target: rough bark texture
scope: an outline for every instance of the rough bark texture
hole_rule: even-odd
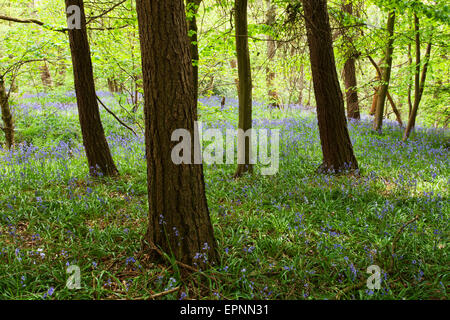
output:
[[[248,42],[247,8],[248,1],[246,0],[236,0],[235,5],[235,18],[236,40],[236,46],[238,67],[239,81],[239,129],[241,129],[245,132],[252,127],[252,84],[250,58]],[[238,153],[244,154],[245,158],[245,164],[239,164],[236,170],[235,177],[239,177],[247,171],[252,172],[253,168],[250,162],[251,155],[250,154],[251,139],[245,139],[243,142],[238,140]]]
[[[393,56],[393,45],[394,41],[393,34],[394,36],[395,11],[389,12],[387,25],[388,37],[386,52],[385,57],[385,62],[386,66],[383,68],[382,83],[379,89],[373,129],[380,133],[382,132],[382,124],[383,120],[384,106],[386,101],[389,84],[390,80]]]
[[[89,166],[90,174],[94,176],[101,174],[106,176],[110,176],[118,174],[118,172],[112,158],[102,125],[96,96],[91,57],[90,52],[86,29],[86,21],[83,4],[83,0],[65,0],[66,6],[75,5],[79,6],[81,10],[81,29],[72,29],[68,31],[72,58],[76,96],[80,123],[85,150]]]
[[[335,60],[332,44],[331,31],[326,0],[302,0],[305,16],[313,79],[315,96],[317,104],[317,111],[320,135],[323,154],[323,163],[321,167],[321,171],[327,171],[338,172],[345,169],[357,169],[358,165],[354,155],[352,146],[348,131],[343,96],[341,92],[336,69]]]
[[[357,89],[356,66],[355,67],[356,57],[355,59],[357,53],[352,44],[352,39],[351,35],[347,34],[346,37],[350,43],[348,51],[346,55],[347,59],[344,65],[344,80],[346,96],[347,110],[347,117],[353,119],[360,119],[359,103]],[[353,7],[352,3],[348,3],[343,5],[343,11],[350,15],[353,15]]]
[[[137,8],[142,58],[146,148],[148,177],[149,225],[146,237],[148,241],[150,254],[154,258],[159,258],[157,247],[167,254],[188,265],[201,267],[217,260],[216,244],[210,219],[205,192],[203,169],[201,164],[185,164],[175,165],[171,158],[171,150],[178,142],[171,142],[171,135],[177,129],[187,129],[194,138],[194,122],[197,118],[197,103],[194,90],[192,61],[183,0],[148,1],[137,0]],[[193,142],[198,145],[193,147],[200,148],[198,141]]]
[[[4,131],[6,143],[6,148],[11,149],[14,144],[14,124],[12,115],[8,100],[8,95],[5,88],[4,81],[2,77],[0,77],[0,107],[3,124],[2,130]]]

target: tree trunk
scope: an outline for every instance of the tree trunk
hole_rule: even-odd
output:
[[[408,111],[409,109],[408,117],[410,117],[412,110],[412,74],[410,74],[408,78]],[[410,67],[412,66],[411,43],[409,43],[408,46],[408,64]]]
[[[146,150],[148,181],[149,213],[149,225],[146,237],[150,246],[149,250],[152,257],[160,259],[158,248],[183,263],[203,268],[207,264],[217,262],[216,244],[210,219],[205,192],[203,169],[202,164],[175,164],[171,158],[172,148],[176,143],[171,141],[171,135],[177,129],[186,129],[193,138],[196,125],[197,113],[197,103],[195,96],[192,61],[183,0],[173,0],[157,1],[137,0],[137,8],[142,58],[143,77]],[[194,139],[194,145],[190,152],[201,147],[198,141]]]
[[[44,87],[45,88],[51,88],[53,85],[53,83],[51,75],[46,62],[44,61],[43,65],[39,68],[40,70],[41,80]]]
[[[302,0],[304,9],[311,64],[314,86],[320,135],[323,154],[323,163],[319,169],[323,172],[338,172],[347,169],[354,170],[358,168],[357,160],[354,155],[351,141],[348,133],[343,96],[340,87],[337,74],[332,43],[331,30],[327,8],[327,0]]]
[[[344,69],[344,79],[346,92],[347,112],[347,117],[353,119],[360,119],[359,103],[358,98],[357,89],[356,91],[357,85],[356,72],[355,63],[355,59],[350,58],[345,62]]]
[[[423,95],[427,73],[431,52],[431,48],[432,44],[430,40],[427,46],[425,57],[425,62],[423,68],[421,77],[417,86],[417,82],[414,89],[416,90],[415,95],[414,102],[410,117],[409,118],[408,123],[403,136],[403,141],[406,141],[410,135],[411,132],[415,125],[418,109],[421,100]],[[418,63],[420,68],[420,52],[418,56],[416,52],[419,60],[415,62]],[[415,49],[420,51],[420,43],[419,43]]]
[[[377,104],[373,128],[379,133],[383,132],[382,131],[382,127],[384,107],[385,104],[390,80],[393,56],[393,52],[395,17],[395,9],[389,13],[387,24],[388,37],[387,46],[385,57],[385,61],[386,65],[383,69],[382,82],[380,86],[377,100]]]
[[[379,87],[375,87],[373,96],[371,108],[369,112],[370,115],[375,115],[377,103],[378,103],[378,97]],[[380,80],[378,76],[377,76],[376,80],[378,81]]]
[[[4,83],[4,79],[0,76],[0,101],[1,113],[4,127],[1,129],[4,131],[6,142],[6,148],[11,149],[14,144],[14,124],[12,115],[8,100],[8,95],[6,91]]]
[[[266,77],[266,82],[267,86],[269,103],[269,107],[274,108],[280,108],[278,94],[274,86],[274,82],[276,77],[276,73],[272,69],[274,59],[276,52],[276,47],[275,42],[272,36],[268,34],[267,39],[267,54]],[[266,20],[266,24],[271,27],[275,23],[276,15],[276,5],[270,0],[266,0],[267,9]]]
[[[380,88],[379,84],[378,83],[381,79],[381,77],[383,73],[382,69],[378,66],[383,63],[383,59],[377,64],[369,55],[369,59],[375,68],[376,70],[376,76],[375,80],[377,83],[377,87],[375,85],[373,98],[371,108],[369,112],[370,115],[375,115],[378,101],[378,96]]]
[[[245,132],[252,128],[252,84],[250,58],[248,42],[247,8],[248,0],[235,0],[235,18],[236,40],[236,46],[238,66],[239,82],[239,128]],[[252,172],[253,169],[251,161],[251,138],[245,139],[242,134],[238,134],[238,166],[234,176],[235,178],[241,176],[246,172]]]
[[[95,176],[101,175],[110,176],[118,175],[118,171],[111,156],[110,149],[107,142],[101,121],[96,95],[90,51],[86,29],[86,21],[83,2],[82,0],[65,0],[66,6],[76,5],[80,8],[81,14],[81,29],[70,29],[68,32],[72,58],[75,88],[76,93],[79,117],[83,140],[89,167],[90,175]]]
[[[388,90],[386,94],[389,101],[396,116],[397,120],[399,123],[400,127],[403,127],[403,123],[401,119],[401,115],[394,102]],[[381,68],[379,66],[371,56],[367,56],[372,64],[376,70],[377,74],[376,80],[377,78],[377,80],[381,79],[383,72]],[[376,102],[378,101],[377,93],[379,90],[379,88],[376,88],[375,91],[374,99],[374,103],[372,105],[373,111],[374,113],[376,109],[375,107],[374,109],[374,104],[376,108]],[[373,114],[371,109],[371,115]],[[380,61],[381,65],[382,61]]]
[[[347,117],[353,119],[360,119],[359,103],[358,99],[357,86],[355,59],[356,53],[352,43],[352,36],[347,34],[347,37],[350,42],[350,46],[346,56],[348,57],[344,65],[344,79],[346,96],[347,108]],[[352,3],[348,3],[343,5],[343,11],[349,14],[349,15],[353,15],[353,8]]]
[[[58,58],[56,74],[56,79],[55,84],[57,87],[64,86],[65,82],[67,66],[66,65],[66,60],[64,54],[64,52],[62,48],[58,48]]]
[[[191,54],[193,66],[193,72],[194,84],[195,98],[197,101],[198,97],[198,91],[199,73],[199,69],[198,65],[199,61],[198,36],[198,29],[196,17],[198,10],[199,5],[201,4],[202,0],[187,0],[187,5],[193,16],[188,20],[188,29],[191,34],[190,39],[190,44]]]
[[[303,104],[303,100],[304,82],[304,64],[302,63],[300,67],[300,71],[299,86],[299,94],[297,102],[298,105],[302,106]]]
[[[401,115],[398,109],[397,108],[395,103],[388,90],[387,95],[388,100],[390,103],[392,108],[400,127],[403,127],[403,123],[401,117]]]

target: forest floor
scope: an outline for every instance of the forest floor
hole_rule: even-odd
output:
[[[349,123],[349,129],[361,171],[360,175],[328,175],[315,173],[322,159],[316,119],[302,108],[267,111],[263,105],[255,104],[255,126],[281,129],[280,166],[278,175],[262,176],[257,165],[254,175],[235,180],[231,178],[235,169],[234,165],[205,165],[206,192],[220,255],[220,264],[209,270],[183,277],[177,264],[158,265],[151,262],[140,247],[147,224],[147,193],[143,135],[134,136],[102,110],[102,118],[115,161],[121,174],[118,179],[94,179],[89,177],[81,140],[73,94],[41,94],[18,97],[13,105],[17,126],[17,146],[11,153],[0,148],[0,299],[336,299],[446,299],[449,285],[448,243],[450,206],[448,189],[450,181],[449,131],[419,128],[406,143],[401,141],[402,130],[396,124],[386,121],[382,136],[374,133],[368,120]],[[221,111],[219,98],[201,99],[200,118],[208,127],[224,128],[237,122],[236,102],[231,100]],[[139,132],[139,116],[125,112],[115,99],[103,93],[102,100]],[[69,275],[65,270],[71,265],[80,266],[81,289],[70,289],[65,286]],[[374,264],[381,269],[381,289],[367,289],[366,280],[371,276],[366,269]]]

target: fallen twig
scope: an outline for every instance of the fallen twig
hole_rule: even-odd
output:
[[[167,291],[162,292],[155,294],[154,294],[148,298],[150,300],[167,295],[177,291],[181,288],[179,287],[175,287],[175,288],[167,290]]]

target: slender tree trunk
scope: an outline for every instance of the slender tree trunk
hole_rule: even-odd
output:
[[[347,53],[347,59],[344,65],[344,80],[346,97],[347,107],[347,117],[353,119],[360,119],[360,114],[357,87],[356,68],[355,64],[356,60],[355,58],[356,54],[355,50],[352,44],[352,39],[351,35],[347,34],[346,36],[350,42],[350,47]],[[343,5],[343,11],[349,14],[349,15],[353,15],[353,6],[351,2]]]
[[[137,0],[137,8],[142,58],[144,101],[146,151],[148,180],[149,214],[149,225],[146,237],[150,246],[149,250],[152,257],[160,259],[158,248],[183,263],[203,268],[207,264],[217,262],[216,244],[210,219],[205,192],[203,169],[201,164],[174,164],[171,155],[173,146],[178,143],[171,141],[171,135],[177,129],[185,129],[194,137],[197,115],[197,103],[195,96],[192,61],[183,0],[171,0],[157,1]],[[194,138],[194,145],[190,151],[200,148],[200,144]]]
[[[403,136],[403,140],[406,141],[410,135],[413,128],[414,128],[416,120],[419,105],[423,95],[427,73],[431,52],[431,48],[432,44],[430,40],[427,46],[425,57],[425,62],[423,68],[421,77],[419,81],[419,85],[415,86],[417,91],[415,93],[414,103],[410,117]],[[420,44],[419,49],[420,51]],[[419,63],[420,66],[420,60]]]
[[[375,87],[373,96],[371,108],[369,112],[370,115],[375,115],[377,103],[378,101],[378,97],[379,87]],[[380,80],[378,76],[377,76],[376,80],[378,81]]]
[[[356,91],[357,85],[356,72],[355,63],[355,59],[350,58],[345,62],[344,69],[344,79],[346,92],[347,112],[347,117],[353,119],[360,119],[359,103],[358,98],[357,89]]]
[[[268,34],[267,39],[267,54],[266,77],[266,82],[267,86],[269,103],[269,107],[274,108],[274,107],[279,108],[279,100],[277,91],[274,86],[274,82],[276,77],[276,73],[274,72],[272,67],[274,63],[274,59],[276,52],[276,45],[274,40],[272,36]],[[266,20],[266,24],[271,27],[275,23],[276,15],[276,5],[272,3],[272,0],[266,0],[267,9]]]
[[[332,43],[331,30],[328,13],[326,0],[302,0],[305,16],[307,33],[314,86],[320,135],[323,154],[323,163],[319,170],[323,172],[338,172],[347,169],[353,170],[359,168],[354,154],[352,145],[348,131],[343,97],[338,80]]]
[[[397,108],[389,92],[387,90],[386,94],[389,101],[396,116],[397,120],[399,123],[400,127],[403,127],[403,123],[401,118],[401,114]],[[379,66],[371,56],[367,56],[372,64],[376,70],[377,74],[377,79],[381,79],[383,72],[381,68]],[[377,93],[380,89],[378,88],[376,89],[375,90],[374,102],[372,105],[373,111],[374,113],[375,111],[374,104],[376,108],[376,102],[377,100],[378,102]],[[382,63],[380,60],[380,64]],[[372,111],[371,109],[371,113],[372,115]]]
[[[248,0],[235,0],[235,17],[236,39],[236,46],[238,66],[239,80],[239,128],[245,132],[252,128],[252,84],[250,58],[248,42],[247,9]],[[252,173],[253,167],[251,163],[251,138],[245,139],[242,134],[238,134],[238,162],[240,162],[235,173],[234,178],[239,177],[248,171]]]
[[[58,87],[64,86],[65,82],[67,68],[66,64],[66,60],[64,55],[64,51],[62,48],[58,48],[58,60],[56,74],[56,78],[55,85]]]
[[[388,101],[389,101],[395,115],[400,127],[403,127],[403,123],[401,118],[401,114],[396,105],[388,90],[387,95]]]
[[[308,91],[308,99],[306,105],[306,106],[310,106],[311,104],[311,96],[313,84],[312,81],[313,83],[312,77],[311,77],[309,82]]]
[[[3,130],[5,135],[6,145],[7,148],[10,149],[14,146],[14,123],[11,111],[8,100],[8,95],[6,91],[4,83],[4,79],[0,76],[0,106],[1,114],[3,122]]]
[[[375,81],[377,82],[377,86],[376,87],[375,85],[373,98],[371,108],[369,112],[370,115],[375,115],[378,100],[378,96],[380,88],[380,86],[378,84],[378,83],[381,79],[383,73],[382,69],[377,65],[381,65],[383,62],[383,60],[382,60],[377,64],[369,55],[369,59],[376,69],[376,76]]]
[[[408,111],[409,109],[408,117],[410,117],[412,110],[412,75],[411,73],[408,79]],[[410,67],[412,66],[411,43],[409,43],[408,46],[408,64]]]
[[[236,59],[232,59],[231,61],[230,59],[230,67],[235,70],[236,68],[237,70],[237,61]],[[240,90],[239,87],[240,89],[239,82],[239,75],[238,77],[234,79],[235,85],[236,85],[236,89],[238,93],[238,97],[239,95]]]
[[[303,100],[304,82],[304,64],[302,63],[300,67],[300,71],[299,88],[299,94],[297,102],[298,105],[303,105]]]
[[[395,17],[395,9],[394,11],[389,12],[387,24],[388,37],[385,59],[384,58],[386,65],[383,69],[382,82],[380,87],[378,96],[377,100],[377,104],[373,128],[379,133],[383,132],[382,131],[383,114],[391,75],[392,62],[393,58],[393,52]]]
[[[41,81],[42,81],[44,88],[50,88],[53,86],[53,82],[48,66],[46,62],[44,61],[43,65],[40,68]]]
[[[198,65],[199,61],[198,36],[198,29],[196,17],[198,10],[199,5],[201,4],[202,0],[187,0],[186,2],[189,9],[191,10],[192,16],[188,21],[188,29],[191,34],[190,39],[190,45],[193,67],[194,87],[195,95],[195,99],[198,100],[199,73],[199,69]]]
[[[68,32],[72,58],[75,88],[76,93],[79,117],[83,140],[89,166],[90,174],[94,176],[100,175],[113,176],[119,174],[111,155],[110,150],[107,142],[101,121],[96,95],[90,51],[86,29],[86,20],[84,10],[84,5],[82,0],[65,0],[66,6],[76,5],[80,8],[81,14],[81,29],[70,29]]]

